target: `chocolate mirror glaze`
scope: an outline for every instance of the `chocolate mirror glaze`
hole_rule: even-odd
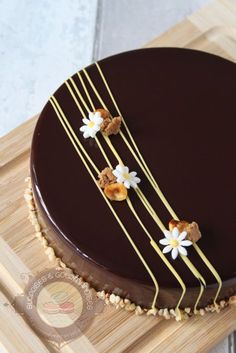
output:
[[[172,48],[153,48],[133,51],[110,57],[99,62],[105,76],[132,134],[163,193],[181,220],[196,221],[199,225],[203,236],[198,244],[220,275],[224,282],[220,298],[228,297],[236,291],[235,247],[236,243],[235,231],[236,227],[235,206],[236,193],[235,180],[235,125],[236,107],[235,100],[236,64],[219,57],[198,51]],[[99,290],[104,289],[122,293],[141,305],[150,306],[154,291],[153,282],[97,189],[62,127],[49,101],[41,113],[33,136],[31,159],[31,173],[34,193],[42,219],[48,229],[46,235],[59,255],[80,274],[87,278]],[[161,290],[157,302],[159,307],[171,307],[177,304],[181,292],[178,282],[150,245],[148,239],[125,202],[112,202],[113,206],[157,278]],[[84,139],[79,129],[82,124],[82,117],[64,83],[56,92],[55,96],[82,144],[100,170],[104,169],[107,165],[94,139]],[[117,136],[111,136],[112,142],[127,166],[137,172],[142,181],[140,186],[166,227],[172,217],[165,208],[121,138]],[[188,288],[182,306],[193,306],[199,293],[199,283],[180,258],[174,261],[166,255],[183,279]],[[207,286],[199,306],[205,306],[215,295],[217,287],[215,278],[192,247],[188,249],[189,258],[205,278]],[[146,211],[133,190],[128,193],[134,206],[146,227],[157,242],[164,236]],[[113,116],[118,115],[111,101],[95,65],[91,65],[86,69]],[[105,144],[101,135],[96,134],[115,168],[117,162]],[[85,75],[81,72],[96,107],[102,108],[87,82]],[[75,74],[73,78],[86,99],[79,78]]]

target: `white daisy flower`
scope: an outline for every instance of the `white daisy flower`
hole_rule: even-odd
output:
[[[100,129],[103,119],[100,112],[89,112],[89,118],[85,118],[82,120],[84,124],[80,129],[81,132],[83,132],[83,137],[86,138],[92,137],[93,139],[96,135],[96,134]]]
[[[185,240],[187,233],[188,232],[184,231],[180,233],[177,227],[176,227],[171,231],[165,230],[164,232],[165,238],[161,239],[159,242],[160,244],[165,245],[164,250],[163,248],[163,253],[169,253],[171,250],[171,255],[173,259],[176,259],[179,253],[182,255],[187,256],[187,250],[184,248],[187,246],[191,246],[193,242],[189,240]]]
[[[127,166],[117,165],[115,169],[111,172],[116,176],[118,184],[119,183],[123,183],[126,188],[129,189],[130,187],[137,188],[137,184],[140,183],[141,179],[136,176],[137,174],[135,171],[129,172],[129,168]]]

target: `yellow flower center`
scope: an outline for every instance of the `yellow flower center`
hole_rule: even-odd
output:
[[[90,121],[88,124],[89,129],[90,128],[93,128],[95,124],[93,121]]]
[[[170,245],[174,248],[179,246],[179,241],[177,239],[173,239],[170,241]]]
[[[130,177],[129,173],[123,173],[123,177],[126,179],[130,179]]]

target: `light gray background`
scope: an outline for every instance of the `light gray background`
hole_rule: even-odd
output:
[[[208,2],[207,0],[38,0],[0,0],[0,136],[5,134],[28,118],[40,111],[48,98],[61,83],[77,70],[97,59],[117,52],[139,47],[178,22],[201,6]]]
[[[0,137],[41,110],[48,98],[61,83],[76,71],[96,60],[118,52],[139,47],[177,23],[205,4],[210,0],[38,0],[0,0]],[[233,334],[212,351],[212,353],[234,353],[233,342]]]

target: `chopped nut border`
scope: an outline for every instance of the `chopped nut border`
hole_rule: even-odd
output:
[[[154,308],[150,309],[144,308],[131,302],[128,298],[121,298],[121,297],[112,293],[111,294],[107,293],[103,290],[104,291],[96,291],[98,298],[104,300],[105,304],[114,306],[117,310],[121,308],[127,311],[135,313],[137,315],[157,316],[162,317],[168,320],[173,318],[177,321],[185,320],[194,315],[204,316],[207,312],[219,312],[223,309],[229,306],[236,306],[236,294],[232,296],[227,300],[221,300],[217,307],[212,304],[198,310],[197,314],[193,313],[192,309],[188,307],[180,311],[180,315],[177,315],[174,309],[163,308],[163,309]],[[36,204],[35,204],[31,182],[31,178],[27,177],[24,181],[28,183],[28,186],[25,190],[24,194],[24,198],[27,204],[29,213],[29,219],[34,228],[36,237],[41,243],[44,249],[45,254],[47,255],[50,262],[56,262],[57,266],[61,268],[66,268],[71,271],[72,271],[60,258],[56,256],[54,249],[48,245],[48,241],[43,234],[43,229],[38,220]],[[90,287],[89,283],[83,280],[83,279],[80,275],[79,277],[84,284]]]

